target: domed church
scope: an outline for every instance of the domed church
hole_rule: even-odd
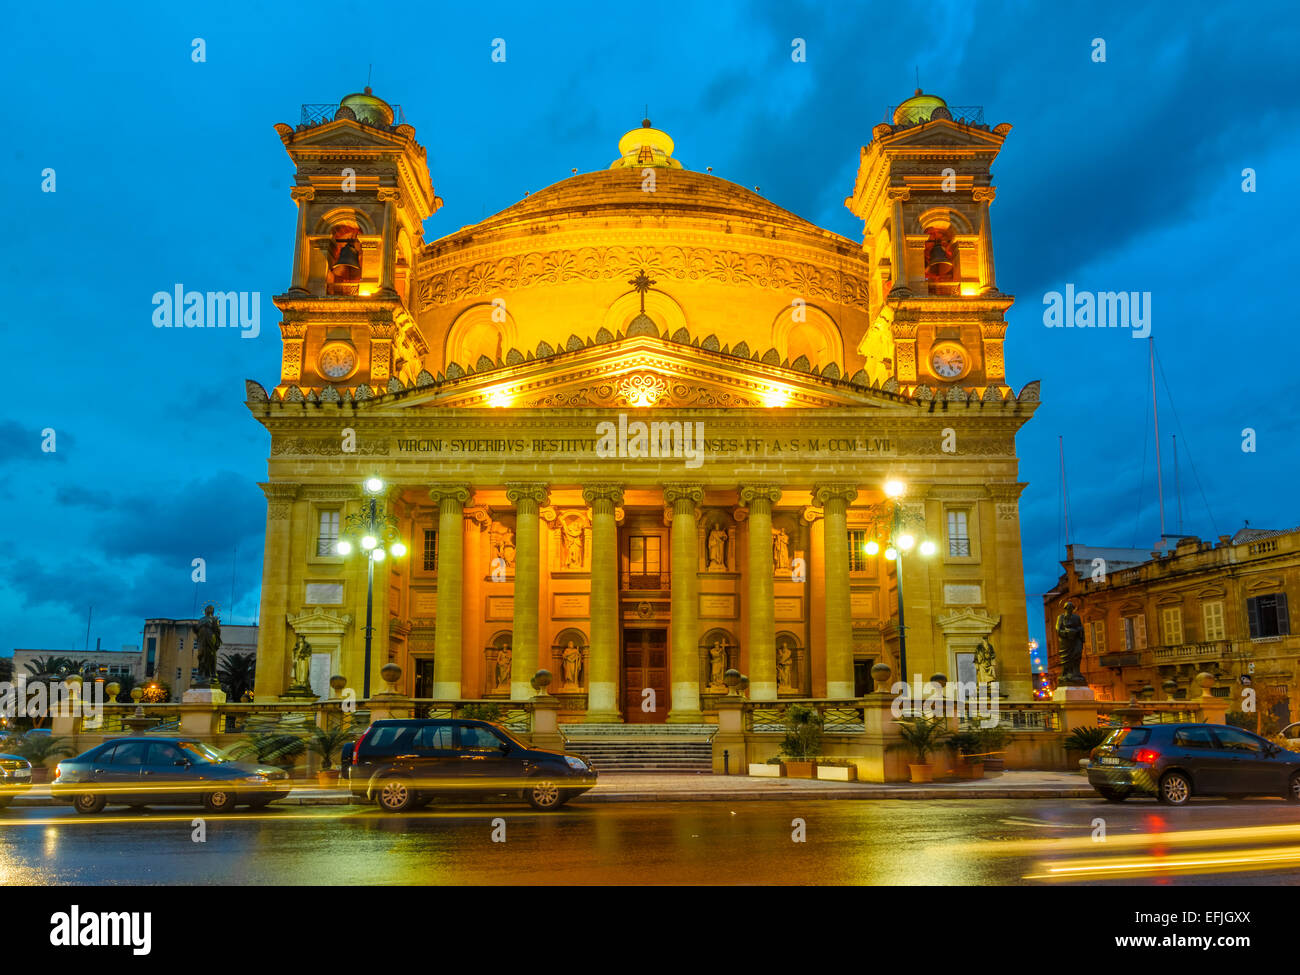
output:
[[[744,187],[691,167],[690,152],[646,119],[618,139],[609,164],[558,182],[469,227],[443,227],[426,151],[401,111],[366,89],[276,128],[294,165],[297,230],[290,285],[279,296],[282,372],[271,386],[247,382],[247,409],[271,433],[256,700],[327,697],[342,684],[363,698],[386,691],[436,702],[556,700],[561,724],[712,723],[722,700],[851,702],[874,690],[872,668],[887,663],[895,679],[999,681],[1003,698],[1030,698],[1015,433],[1037,408],[1038,383],[1009,387],[1004,362],[1005,313],[1013,301],[994,281],[991,166],[1011,127],[918,91],[872,128],[845,204],[864,223],[861,241],[824,230]]]

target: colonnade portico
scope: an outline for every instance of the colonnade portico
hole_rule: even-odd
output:
[[[638,499],[660,497],[668,534],[667,611],[648,623],[666,630],[670,676],[668,699],[658,704],[668,722],[696,723],[706,718],[700,695],[724,693],[708,670],[704,633],[715,621],[701,618],[701,578],[735,579],[736,620],[719,625],[744,633],[744,645],[722,646],[729,667],[747,672],[751,700],[774,701],[792,691],[778,682],[775,584],[778,568],[773,553],[773,514],[784,495],[781,486],[755,481],[730,490],[693,483],[668,483],[662,489],[636,488]],[[514,515],[509,624],[510,665],[508,700],[521,701],[534,697],[533,677],[539,669],[553,670],[552,694],[561,688],[552,660],[541,652],[561,625],[545,602],[549,588],[545,524],[557,493],[553,485],[532,481],[508,481],[502,485],[436,484],[426,490],[436,509],[438,535],[432,693],[437,699],[460,700],[489,696],[461,660],[468,646],[461,633],[476,605],[466,586],[467,549],[477,532],[461,529],[473,519],[480,527],[496,517]],[[627,589],[619,534],[627,485],[597,482],[557,492],[570,500],[578,496],[590,515],[590,547],[588,569],[587,612],[573,624],[585,634],[583,686],[586,722],[620,722],[631,704],[619,694],[624,681],[622,631],[646,605]],[[801,646],[806,653],[822,655],[827,698],[851,698],[854,691],[854,651],[850,600],[848,507],[857,496],[856,486],[823,483],[801,493],[818,505],[825,521],[817,533],[825,554],[817,568],[825,595],[806,610],[824,622],[825,646]],[[731,496],[735,549],[726,550],[725,566],[715,565],[723,546],[704,552],[699,542],[707,528],[699,522],[706,491],[714,499]],[[483,507],[483,494],[505,499],[509,507]],[[488,580],[499,581],[497,559],[493,559]],[[640,503],[635,510],[645,518],[655,509]],[[708,568],[731,570],[712,577]]]

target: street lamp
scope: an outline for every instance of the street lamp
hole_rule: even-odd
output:
[[[370,698],[370,679],[372,652],[373,616],[373,584],[375,563],[382,563],[389,555],[401,559],[408,550],[398,536],[398,528],[396,518],[379,509],[379,498],[386,486],[380,478],[371,476],[362,484],[367,497],[363,509],[348,516],[344,533],[336,543],[335,551],[345,557],[354,551],[352,539],[356,537],[360,549],[367,557],[367,592],[363,684],[363,699]]]
[[[903,681],[907,681],[906,642],[906,629],[904,615],[903,573],[902,568],[904,554],[916,549],[922,557],[933,556],[937,550],[936,543],[925,537],[919,541],[908,527],[908,519],[899,501],[906,492],[906,483],[892,478],[883,485],[890,511],[884,554],[887,560],[895,563],[899,641],[899,666]],[[864,546],[866,554],[874,557],[880,550],[880,543],[873,537]],[[885,534],[878,524],[872,534]]]

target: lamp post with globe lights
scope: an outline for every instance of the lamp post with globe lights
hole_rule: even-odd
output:
[[[892,478],[884,484],[884,492],[888,500],[887,532],[883,523],[877,523],[872,532],[874,536],[884,536],[885,558],[895,564],[899,640],[899,668],[903,680],[907,682],[906,633],[903,585],[903,556],[915,548],[921,556],[928,558],[937,552],[936,543],[928,538],[918,539],[908,525],[909,519],[902,508],[900,500],[906,492],[906,483]],[[867,555],[874,556],[880,552],[881,542],[873,537],[866,542],[865,551]]]
[[[364,482],[365,501],[362,510],[348,516],[344,530],[336,544],[337,553],[346,557],[356,549],[365,554],[367,561],[367,596],[364,653],[363,699],[370,698],[370,680],[372,652],[373,614],[373,584],[375,564],[384,562],[388,557],[401,558],[407,554],[407,548],[400,538],[396,518],[380,508],[379,500],[386,487],[382,479],[372,476]]]

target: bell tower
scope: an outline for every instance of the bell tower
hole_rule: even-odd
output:
[[[364,386],[372,393],[383,391],[393,377],[409,383],[418,373],[427,349],[410,310],[415,256],[423,240],[423,221],[441,206],[430,179],[425,148],[415,140],[415,129],[369,88],[344,97],[338,105],[305,106],[299,126],[275,125],[296,169],[291,195],[298,207],[292,279],[287,292],[273,299],[282,313],[283,354],[279,393],[298,387],[307,399],[331,388],[346,399]]]
[[[872,324],[859,347],[873,378],[892,377],[905,392],[919,385],[958,386],[983,394],[990,387],[1005,392],[1003,345],[1006,329],[1005,312],[1015,300],[997,289],[989,211],[995,192],[990,168],[1011,125],[985,126],[980,108],[950,108],[941,98],[918,91],[872,130],[872,143],[862,148],[853,194],[844,203],[864,224],[864,247],[873,270],[870,301]]]

